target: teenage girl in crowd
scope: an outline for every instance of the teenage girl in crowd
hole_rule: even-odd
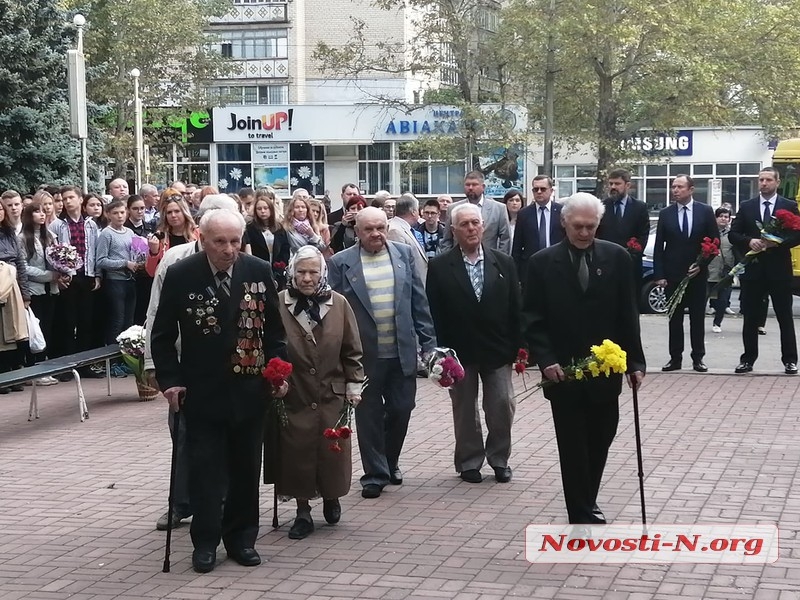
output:
[[[327,247],[320,234],[319,228],[309,206],[308,193],[304,188],[295,191],[287,206],[282,228],[286,231],[290,249],[291,256],[300,248],[306,245],[316,246],[321,251],[326,249]]]
[[[171,247],[194,241],[199,238],[199,233],[181,193],[172,188],[167,188],[162,194],[159,211],[159,221],[157,231],[148,239],[149,253],[146,263],[146,272],[153,278],[157,268],[165,252]]]
[[[285,276],[285,267],[288,263],[290,254],[287,236],[277,219],[278,215],[275,204],[274,195],[264,190],[258,190],[253,205],[253,218],[246,228],[251,254],[266,261],[272,265],[275,278],[279,290],[284,289],[286,283]],[[284,270],[276,267],[276,263],[284,263]]]
[[[56,302],[60,288],[66,288],[69,284],[70,277],[59,273],[51,268],[46,258],[46,249],[56,241],[46,225],[46,215],[43,205],[35,201],[22,210],[22,230],[19,236],[19,242],[27,263],[26,269],[31,293],[31,310],[38,319],[47,346],[43,353],[27,355],[27,364],[32,365],[48,357],[48,351],[53,341],[53,323]],[[36,380],[37,385],[51,385],[58,382],[54,377],[45,377]],[[52,209],[52,196],[46,192],[37,192],[37,196],[48,198]]]

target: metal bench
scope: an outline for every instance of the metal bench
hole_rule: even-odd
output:
[[[0,374],[0,388],[32,381],[32,389],[28,421],[39,418],[36,379],[72,372],[77,388],[80,417],[82,423],[89,415],[78,369],[104,360],[105,366],[107,386],[107,395],[111,397],[110,361],[122,355],[117,344],[108,346],[48,360],[32,366]]]

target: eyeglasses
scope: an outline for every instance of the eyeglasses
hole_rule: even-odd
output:
[[[439,212],[438,211],[434,212],[428,211],[423,211],[423,216],[438,216],[439,214]]]
[[[544,192],[551,188],[545,187],[534,187],[532,188],[534,192]]]

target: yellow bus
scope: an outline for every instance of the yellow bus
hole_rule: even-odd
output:
[[[773,157],[773,165],[778,171],[780,175],[780,186],[778,190],[780,196],[800,202],[800,138],[781,140],[777,145]],[[794,281],[794,293],[800,296],[800,245],[792,249],[792,258]]]

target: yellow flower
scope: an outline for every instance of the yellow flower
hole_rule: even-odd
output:
[[[574,376],[576,381],[581,381],[584,377],[584,373],[582,369],[578,368],[575,371]]]
[[[600,373],[600,369],[597,362],[595,361],[590,361],[587,365],[587,367],[591,373],[592,377],[598,377]]]

